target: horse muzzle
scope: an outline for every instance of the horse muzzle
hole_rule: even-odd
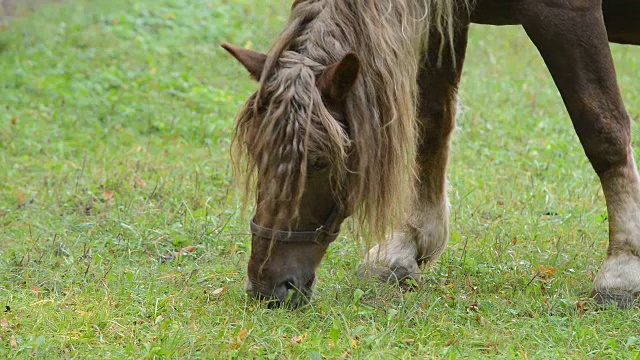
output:
[[[264,302],[270,308],[278,308],[282,307],[286,308],[295,309],[308,304],[312,296],[315,283],[315,275],[312,275],[310,279],[303,282],[291,277],[283,280],[272,286],[266,286],[259,281],[248,280],[245,286],[245,290],[249,296]]]

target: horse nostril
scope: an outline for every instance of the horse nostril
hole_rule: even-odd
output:
[[[299,279],[294,277],[289,277],[284,280],[278,282],[271,293],[271,299],[273,303],[269,305],[276,307],[285,306],[295,308],[308,303],[311,292],[308,282],[301,283]],[[313,283],[313,279],[311,279],[311,286]]]
[[[287,292],[291,290],[297,290],[297,287],[293,278],[288,278],[280,283],[278,286],[278,288],[286,290]]]
[[[287,278],[279,283],[274,290],[274,295],[281,301],[287,301],[292,299],[292,298],[298,290],[298,286],[296,284],[295,279],[291,278]]]

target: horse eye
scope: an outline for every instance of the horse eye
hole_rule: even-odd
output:
[[[323,171],[329,167],[328,164],[322,161],[313,161],[309,164],[308,169],[308,171],[307,171],[309,175],[315,174]]]

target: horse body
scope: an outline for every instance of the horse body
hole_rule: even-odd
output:
[[[393,231],[367,254],[360,274],[393,281],[419,280],[420,267],[439,258],[448,240],[448,202],[446,190],[446,172],[451,135],[455,126],[456,94],[465,57],[468,29],[471,22],[499,25],[520,24],[538,48],[560,92],[586,154],[601,181],[608,209],[610,242],[607,256],[595,280],[593,295],[600,302],[612,301],[627,307],[640,295],[640,181],[630,145],[630,120],[620,96],[608,40],[640,45],[639,0],[573,0],[553,1],[517,0],[477,0],[471,3],[449,0],[401,0],[345,2],[334,0],[296,0],[289,23],[268,55],[224,45],[260,82],[260,88],[239,113],[235,139],[257,177],[257,209],[254,220],[248,287],[250,293],[284,302],[292,291],[296,305],[308,301],[315,278],[315,271],[331,239],[346,216],[357,216],[376,236],[393,226]]]
[[[640,45],[640,26],[637,19],[640,14],[640,1],[636,0],[602,0],[602,10],[609,41],[622,44],[627,44]],[[526,3],[535,3],[537,1],[524,0],[498,1],[499,0],[476,0],[469,19],[471,23],[490,25],[522,25],[523,12],[526,11]]]

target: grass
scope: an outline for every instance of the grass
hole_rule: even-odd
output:
[[[7,358],[450,358],[640,358],[640,316],[636,310],[595,309],[586,295],[607,248],[606,210],[600,186],[581,149],[556,89],[534,48],[519,28],[473,27],[461,95],[466,111],[460,116],[451,163],[452,240],[440,263],[424,272],[425,286],[413,294],[358,281],[353,276],[364,249],[347,232],[332,246],[320,270],[316,294],[311,305],[298,311],[270,310],[243,295],[245,268],[250,250],[247,221],[238,212],[238,196],[231,184],[228,154],[233,115],[255,87],[242,68],[217,46],[223,41],[266,50],[286,18],[289,1],[216,0],[75,0],[60,4],[49,4],[14,20],[0,32],[0,283],[0,356]],[[640,48],[613,46],[621,89],[632,117],[640,119]]]

